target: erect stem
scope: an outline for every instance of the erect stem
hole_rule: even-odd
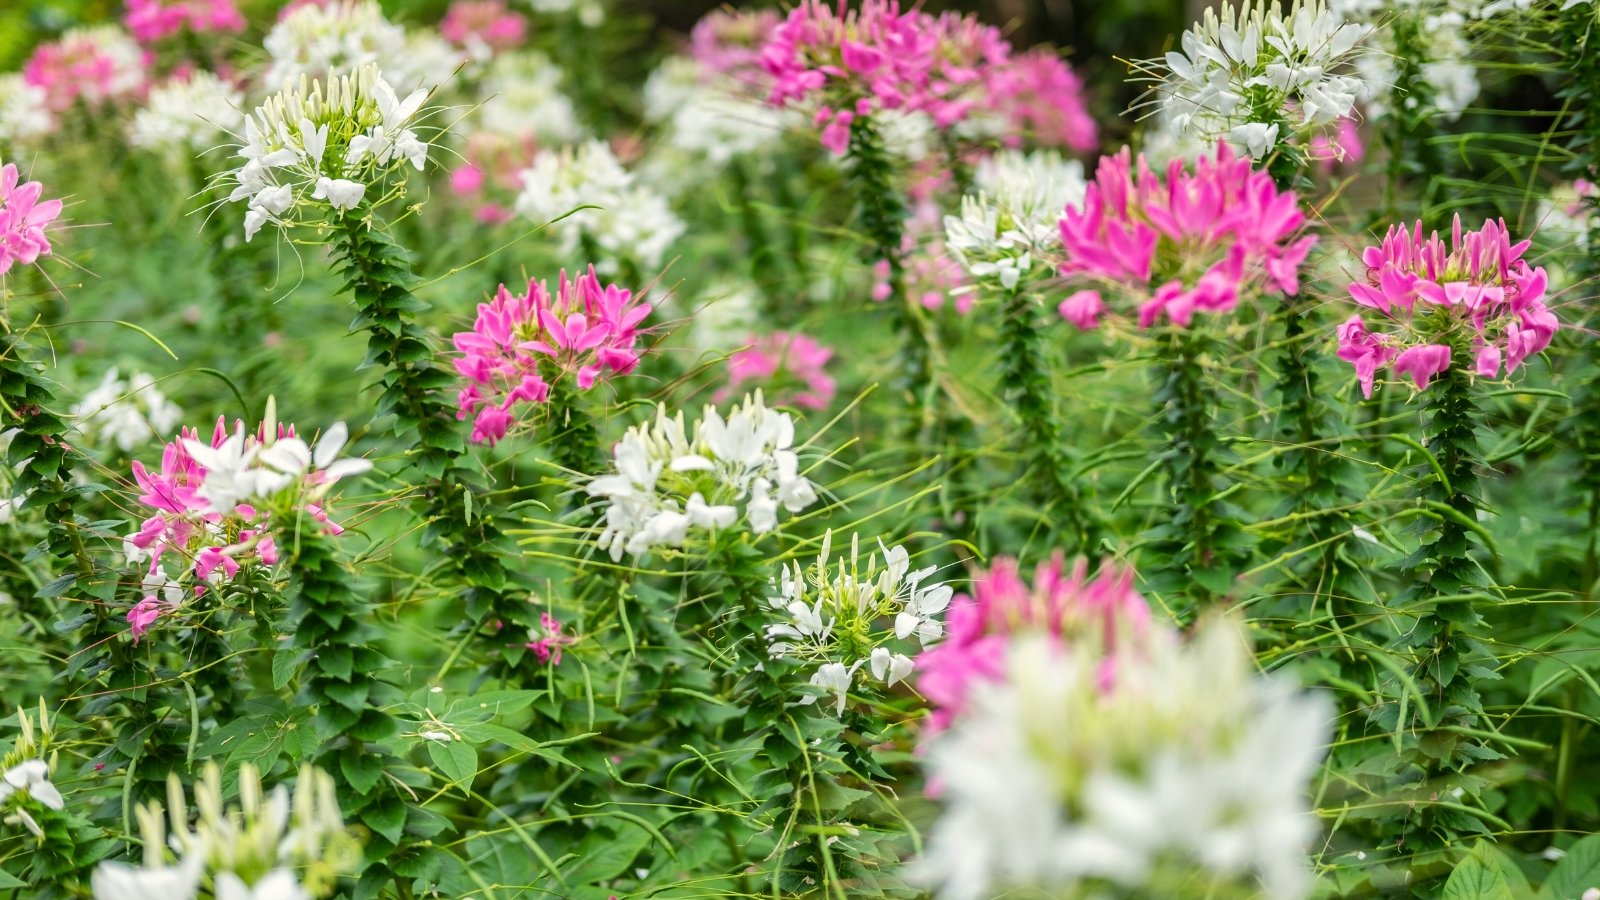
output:
[[[1072,540],[1070,548],[1082,552],[1093,550],[1095,525],[1072,476],[1073,463],[1064,438],[1061,423],[1055,409],[1050,359],[1039,324],[1036,306],[1021,285],[1003,292],[1001,320],[1003,396],[1023,423],[1023,454],[1028,460],[1044,503],[1060,515]]]

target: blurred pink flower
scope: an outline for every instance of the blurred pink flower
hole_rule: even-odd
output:
[[[141,95],[148,86],[148,55],[127,35],[114,26],[68,32],[61,40],[39,45],[24,66],[23,75],[26,82],[45,90],[47,107],[54,112],[64,112],[80,100],[91,107],[97,107],[107,102]]]
[[[639,326],[652,307],[616,285],[602,285],[592,266],[587,273],[571,281],[563,270],[553,298],[544,283],[531,279],[524,295],[513,295],[503,284],[492,302],[479,305],[473,330],[456,333],[452,341],[459,354],[453,365],[468,383],[458,394],[458,419],[474,418],[472,441],[492,444],[504,437],[513,421],[511,410],[521,404],[545,404],[552,384],[570,375],[579,391],[591,388],[604,374],[627,375],[635,369],[642,352],[638,347]]]
[[[140,43],[150,43],[172,35],[186,28],[197,34],[218,33],[240,33],[247,27],[247,21],[231,0],[127,0],[127,9],[122,22]]]
[[[762,68],[761,49],[781,20],[777,11],[768,9],[751,10],[717,9],[704,16],[693,28],[690,39],[690,51],[706,76],[725,76],[738,83],[754,87],[765,83],[768,79]]]
[[[1101,294],[1101,308],[1089,316],[1087,298],[1062,306],[1061,313],[1080,327],[1094,327],[1115,303],[1120,314],[1136,313],[1138,326],[1146,329],[1162,318],[1178,326],[1189,326],[1195,312],[1226,313],[1256,293],[1296,294],[1299,289],[1298,272],[1316,238],[1301,235],[1305,220],[1294,193],[1278,190],[1269,175],[1252,169],[1250,159],[1237,157],[1221,142],[1214,155],[1200,158],[1189,171],[1183,160],[1172,160],[1163,179],[1139,156],[1136,175],[1127,149],[1102,159],[1081,205],[1068,208],[1059,224],[1065,255],[1060,274]]]
[[[751,336],[749,345],[731,355],[728,361],[728,383],[713,396],[714,402],[721,403],[732,397],[746,393],[753,387],[762,387],[774,403],[815,410],[827,409],[836,391],[834,379],[823,371],[834,352],[803,333],[777,332],[762,337]]]
[[[444,38],[461,47],[480,45],[496,52],[513,49],[523,44],[527,37],[527,19],[520,14],[509,10],[503,0],[456,0],[449,8],[438,29]]]
[[[997,66],[988,84],[992,97],[990,107],[1002,111],[1013,123],[1001,140],[1008,145],[1017,146],[1026,138],[1037,146],[1060,147],[1078,153],[1092,152],[1098,145],[1098,126],[1089,114],[1082,79],[1050,48],[1040,48],[1013,56],[1005,65]]]
[[[18,263],[29,265],[52,253],[52,246],[45,231],[59,216],[63,207],[62,200],[56,199],[39,202],[44,187],[37,181],[21,182],[19,171],[13,163],[0,167],[0,275],[6,274]]]
[[[1338,328],[1339,357],[1355,366],[1365,395],[1370,397],[1376,368],[1391,363],[1397,376],[1410,376],[1420,391],[1455,363],[1486,379],[1498,377],[1503,363],[1507,376],[1548,346],[1561,324],[1544,302],[1549,282],[1544,267],[1531,267],[1522,257],[1530,242],[1512,243],[1503,221],[1488,221],[1479,230],[1464,233],[1459,216],[1455,218],[1448,247],[1436,231],[1425,241],[1420,220],[1410,229],[1392,225],[1381,244],[1365,248],[1361,257],[1367,268],[1366,280],[1349,284],[1349,296],[1363,309]],[[1469,358],[1457,358],[1451,347],[1470,348]]]
[[[1365,157],[1365,147],[1356,121],[1350,117],[1339,118],[1331,140],[1326,132],[1319,132],[1313,138],[1308,151],[1308,157],[1316,162],[1325,175],[1337,168],[1355,169],[1362,163]]]
[[[571,645],[577,642],[577,636],[563,634],[562,625],[549,612],[541,613],[539,629],[529,629],[529,641],[523,646],[533,653],[540,663],[559,665],[562,658],[562,647]]]

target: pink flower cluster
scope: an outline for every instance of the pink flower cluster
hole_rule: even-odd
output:
[[[693,27],[690,37],[690,53],[700,65],[703,76],[725,76],[737,83],[748,85],[764,84],[769,80],[762,66],[762,48],[782,20],[775,10],[719,10],[708,13]]]
[[[1059,225],[1065,252],[1060,274],[1090,285],[1061,303],[1060,313],[1079,328],[1094,328],[1109,308],[1101,292],[1108,289],[1116,299],[1136,304],[1138,326],[1145,329],[1161,318],[1187,328],[1196,312],[1226,313],[1257,289],[1293,295],[1299,291],[1298,272],[1316,238],[1300,235],[1305,220],[1294,193],[1278,190],[1269,174],[1253,170],[1249,158],[1237,158],[1224,142],[1213,157],[1200,158],[1190,172],[1181,159],[1172,161],[1163,180],[1140,156],[1135,177],[1128,150],[1102,158],[1081,206],[1068,208]]]
[[[503,0],[459,0],[451,4],[439,26],[440,34],[447,40],[463,48],[485,47],[494,52],[501,52],[521,46],[526,41],[528,21],[525,17],[509,10]]]
[[[477,202],[472,214],[476,220],[487,225],[499,225],[511,221],[515,214],[513,208],[515,196],[521,187],[520,173],[530,166],[538,151],[538,146],[531,136],[516,138],[485,131],[469,135],[462,156],[462,164],[450,171],[449,186],[452,195]]]
[[[78,99],[93,107],[111,101],[140,95],[147,86],[148,55],[123,34],[117,32],[120,42],[110,36],[116,29],[112,27],[70,32],[60,40],[38,46],[23,68],[24,81],[45,91],[47,107],[54,112],[69,110]]]
[[[768,100],[777,106],[819,100],[814,123],[821,128],[822,143],[836,154],[846,151],[853,120],[885,108],[925,112],[941,130],[959,123],[984,101],[984,83],[1009,58],[1010,48],[997,29],[979,24],[977,20],[948,13],[938,18],[916,9],[902,11],[897,0],[865,0],[858,11],[835,10],[820,0],[804,0],[770,35],[761,51],[762,64],[773,80]]]
[[[52,247],[46,234],[46,228],[60,216],[63,206],[59,199],[38,202],[43,189],[39,181],[21,183],[19,169],[13,164],[5,164],[0,170],[0,275],[6,274],[18,263],[30,266],[40,257],[51,255]]]
[[[1151,615],[1147,602],[1133,589],[1134,571],[1106,564],[1092,581],[1085,561],[1079,558],[1069,575],[1058,552],[1049,562],[1036,567],[1032,585],[1023,580],[1016,560],[1000,558],[974,580],[972,595],[956,595],[946,612],[946,639],[917,656],[918,688],[932,704],[930,727],[944,729],[963,709],[976,681],[1004,681],[1006,652],[1013,637],[1032,635],[1065,642],[1092,641],[1103,650],[1102,681],[1113,679],[1116,651],[1150,634]]]
[[[1016,56],[991,75],[988,87],[992,95],[992,106],[1006,115],[1014,127],[1002,138],[1010,146],[1019,146],[1025,137],[1038,146],[1065,148],[1077,153],[1092,152],[1098,145],[1098,127],[1089,113],[1082,80],[1052,49],[1040,48]]]
[[[548,402],[552,382],[571,374],[579,390],[590,389],[604,374],[626,375],[635,370],[642,352],[638,347],[639,326],[652,307],[616,285],[602,285],[591,265],[588,272],[571,281],[563,270],[553,298],[543,282],[530,280],[526,293],[514,296],[503,284],[492,302],[479,305],[474,329],[455,334],[453,343],[459,354],[454,367],[469,383],[458,394],[458,419],[473,419],[472,441],[492,444],[504,437],[513,421],[512,410],[522,404]]]
[[[539,629],[530,629],[529,640],[523,647],[532,652],[540,663],[559,665],[562,658],[562,647],[571,645],[577,642],[577,636],[564,634],[560,623],[549,612],[541,613]]]
[[[748,346],[732,354],[728,361],[728,383],[713,396],[716,404],[749,392],[752,386],[760,386],[774,403],[815,410],[826,409],[836,393],[835,380],[823,370],[834,352],[807,335],[780,331],[761,337],[751,336]]]
[[[186,28],[196,34],[219,33],[240,33],[247,27],[247,21],[231,0],[128,0],[123,22],[136,39],[147,44],[177,33]]]
[[[1354,365],[1365,395],[1370,398],[1377,369],[1390,364],[1397,376],[1409,376],[1420,390],[1456,363],[1485,378],[1497,378],[1503,365],[1507,375],[1548,346],[1561,324],[1544,303],[1549,281],[1544,267],[1531,267],[1522,257],[1530,241],[1512,242],[1503,220],[1486,222],[1479,231],[1463,232],[1459,216],[1455,218],[1448,247],[1436,231],[1425,241],[1420,220],[1412,229],[1392,225],[1381,244],[1363,250],[1367,279],[1349,285],[1350,297],[1379,316],[1384,329],[1373,331],[1361,313],[1354,315],[1338,328],[1339,357]],[[1471,349],[1472,359],[1453,359],[1453,348]]]
[[[1326,132],[1320,132],[1313,137],[1308,150],[1308,157],[1317,163],[1320,170],[1327,175],[1337,168],[1352,169],[1358,168],[1364,160],[1366,149],[1357,123],[1354,118],[1346,116],[1339,119],[1331,138]]]

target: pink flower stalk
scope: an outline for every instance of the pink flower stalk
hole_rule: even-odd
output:
[[[5,164],[0,170],[0,275],[5,275],[18,263],[29,265],[52,253],[52,246],[45,231],[60,215],[64,204],[58,199],[39,202],[43,187],[39,181],[21,182],[19,172],[14,164]]]
[[[989,85],[993,108],[1003,111],[1013,126],[1001,139],[1010,146],[1019,146],[1025,136],[1038,146],[1065,148],[1076,153],[1088,153],[1098,146],[1098,126],[1089,114],[1082,80],[1054,51],[1042,48],[1017,55],[995,72]]]
[[[749,392],[751,381],[766,389],[766,394],[776,404],[815,410],[827,409],[836,391],[835,380],[823,371],[834,352],[803,333],[777,332],[763,337],[751,336],[749,345],[731,355],[728,362],[728,383],[713,396],[714,402],[721,403],[732,397]]]
[[[728,10],[718,9],[709,13],[694,26],[690,36],[690,51],[705,77],[724,76],[738,83],[750,86],[768,83],[762,64],[762,48],[782,20],[775,10]]]
[[[1133,588],[1133,570],[1106,564],[1091,582],[1085,560],[1079,558],[1069,576],[1065,574],[1063,557],[1058,552],[1048,563],[1037,566],[1031,586],[1022,579],[1016,560],[1000,558],[974,581],[972,595],[957,595],[951,602],[945,619],[946,639],[917,656],[918,688],[933,705],[929,727],[940,730],[961,713],[976,681],[1003,681],[1006,653],[1013,636],[1042,636],[1062,642],[1091,642],[1106,661],[1100,675],[1107,685],[1115,675],[1116,655],[1150,635],[1151,616],[1147,602]]]
[[[762,64],[773,80],[768,99],[774,105],[812,104],[817,108],[814,121],[828,150],[843,154],[854,119],[888,108],[927,112],[938,128],[947,129],[960,122],[984,102],[985,79],[1009,58],[1010,47],[997,30],[970,18],[948,13],[937,18],[916,9],[902,12],[897,0],[864,0],[859,10],[833,9],[819,0],[804,0],[770,34],[761,51]]]
[[[247,27],[247,21],[231,0],[131,0],[127,0],[127,9],[122,22],[139,42],[148,44],[170,36],[186,28],[196,34],[221,33],[240,33]]]
[[[148,55],[114,26],[70,32],[60,40],[38,46],[25,65],[23,73],[24,81],[45,91],[47,107],[54,112],[64,112],[80,100],[92,107],[142,94],[147,86]]]
[[[562,624],[546,611],[540,615],[540,628],[529,630],[530,641],[524,644],[525,648],[533,653],[540,663],[559,665],[562,658],[562,647],[571,645],[577,642],[577,636],[563,634]]]
[[[492,444],[503,438],[513,422],[512,409],[523,404],[542,404],[548,401],[551,385],[570,374],[579,390],[588,390],[607,373],[626,376],[635,370],[642,352],[638,347],[639,326],[652,307],[616,285],[602,285],[591,265],[587,273],[571,281],[563,270],[554,298],[544,283],[531,279],[526,293],[514,296],[503,284],[492,302],[479,305],[474,329],[454,335],[454,347],[461,355],[453,364],[468,383],[458,394],[458,419],[474,418],[472,441]]]
[[[459,0],[451,4],[439,26],[440,34],[447,40],[463,48],[485,47],[494,52],[501,52],[519,47],[526,41],[528,22],[524,16],[509,10],[503,0]]]
[[[1486,379],[1498,377],[1502,366],[1509,377],[1525,360],[1548,346],[1561,324],[1544,303],[1549,281],[1544,267],[1531,267],[1522,257],[1530,241],[1512,243],[1503,220],[1486,222],[1479,231],[1463,232],[1459,215],[1455,218],[1448,247],[1436,231],[1424,241],[1421,221],[1411,229],[1393,225],[1380,245],[1366,248],[1362,255],[1368,277],[1349,286],[1350,297],[1368,312],[1355,314],[1338,328],[1339,357],[1355,366],[1365,396],[1370,397],[1378,368],[1391,364],[1397,376],[1410,377],[1420,391],[1454,364]]]
[[[1089,184],[1082,205],[1067,209],[1059,225],[1065,252],[1060,274],[1086,286],[1062,307],[1062,315],[1081,327],[1095,327],[1117,300],[1133,306],[1140,329],[1150,327],[1163,317],[1176,326],[1189,327],[1196,311],[1224,314],[1255,293],[1297,294],[1299,270],[1316,238],[1300,235],[1305,220],[1294,193],[1278,190],[1269,174],[1252,170],[1250,159],[1237,157],[1221,142],[1214,157],[1200,158],[1189,172],[1183,160],[1172,160],[1163,179],[1139,156],[1135,177],[1128,149],[1101,158],[1095,180]],[[1108,289],[1113,300],[1100,295]]]

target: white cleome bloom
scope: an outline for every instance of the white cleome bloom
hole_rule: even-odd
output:
[[[46,105],[47,99],[44,89],[26,82],[21,74],[0,75],[0,146],[12,146],[30,141],[47,135],[54,131],[56,124]]]
[[[1364,85],[1353,71],[1372,26],[1348,21],[1318,0],[1295,0],[1286,14],[1275,1],[1253,0],[1239,7],[1224,2],[1220,13],[1208,8],[1204,19],[1182,35],[1181,48],[1142,66],[1154,83],[1147,103],[1166,115],[1171,131],[1213,146],[1218,139],[1230,138],[1243,149],[1260,148],[1268,134],[1264,129],[1235,130],[1246,124],[1283,125],[1273,140],[1307,139],[1352,113]]]
[[[242,96],[240,92],[208,71],[197,70],[185,78],[169,80],[151,91],[145,106],[136,113],[130,127],[130,141],[133,145],[159,151],[192,155],[223,145],[225,135],[236,133],[243,123]]]
[[[927,746],[928,774],[944,786],[945,809],[933,830],[918,872],[942,900],[980,900],[1015,888],[1076,896],[1079,888],[1110,883],[1121,895],[1155,895],[1178,874],[1197,886],[1291,900],[1306,896],[1311,880],[1304,853],[1317,834],[1306,787],[1323,753],[1333,715],[1330,703],[1281,677],[1260,676],[1235,624],[1213,619],[1187,644],[1163,630],[1107,659],[1088,643],[1061,644],[1036,637],[1015,638],[1006,652],[1004,681],[976,684],[966,710]]]
[[[27,759],[0,773],[0,805],[5,804],[13,795],[24,794],[50,809],[59,811],[65,807],[64,798],[50,780],[48,766],[42,759]]]
[[[585,135],[572,102],[562,91],[563,72],[543,53],[536,51],[522,51],[498,55],[490,64],[482,82],[481,104],[476,116],[477,126],[488,132],[514,138],[533,137],[540,145],[557,146],[580,140]]]
[[[1368,116],[1379,117],[1389,114],[1397,104],[1455,122],[1479,95],[1480,89],[1467,32],[1469,19],[1481,18],[1482,9],[1458,0],[1411,0],[1405,3],[1373,3],[1368,0],[1330,0],[1332,8],[1349,19],[1374,26],[1371,41],[1375,51],[1357,58],[1357,71],[1362,83],[1358,96]],[[1420,82],[1399,85],[1402,59],[1410,61]]]
[[[103,862],[94,869],[91,879],[94,900],[194,900],[199,890],[203,854],[193,853],[177,866],[136,867],[117,862]]]
[[[685,231],[685,224],[672,212],[664,196],[638,184],[603,141],[594,140],[578,146],[540,153],[520,176],[522,187],[515,204],[518,213],[539,224],[550,222],[562,254],[576,254],[586,237],[603,253],[597,268],[602,274],[614,274],[618,257],[631,260],[643,270],[658,267],[670,246]]]
[[[598,543],[616,561],[626,553],[638,556],[660,547],[683,547],[692,532],[733,528],[742,518],[751,531],[758,534],[775,529],[778,506],[794,514],[817,502],[816,490],[799,471],[791,416],[766,408],[759,393],[748,397],[725,418],[708,405],[690,437],[681,414],[669,418],[663,405],[652,423],[632,427],[613,450],[615,472],[590,478],[585,490],[604,506],[604,528]]]
[[[169,434],[177,428],[182,416],[182,410],[167,399],[156,387],[152,375],[136,373],[125,381],[113,367],[106,372],[100,384],[75,405],[71,415],[84,443],[93,446],[113,446],[126,453],[144,446],[159,436]]]
[[[408,165],[420,171],[426,162],[430,147],[413,129],[428,93],[420,88],[401,98],[373,66],[367,65],[346,76],[331,77],[325,82],[303,78],[270,97],[244,121],[243,145],[236,154],[245,163],[219,177],[232,190],[228,201],[247,203],[244,224],[247,241],[269,222],[283,228],[295,224],[297,208],[303,204],[316,205],[319,218],[346,211],[362,203],[368,187]]]
[[[336,0],[325,5],[306,3],[278,21],[264,39],[264,45],[271,60],[263,80],[268,89],[275,89],[300,76],[319,77],[350,74],[365,65],[376,64],[384,68],[401,64],[407,49],[406,33],[402,27],[387,20],[376,0]]]

